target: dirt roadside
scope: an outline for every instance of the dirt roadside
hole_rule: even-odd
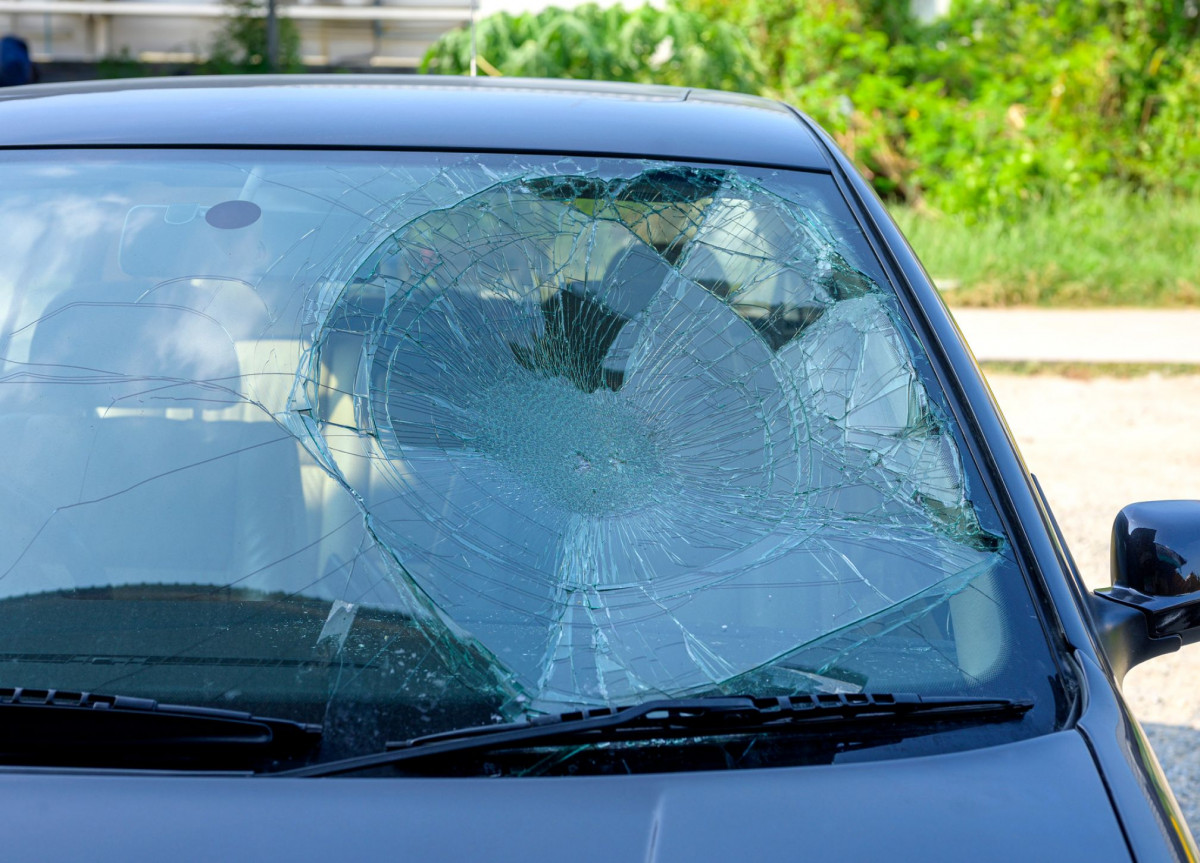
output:
[[[1031,471],[1038,477],[1086,582],[1093,588],[1109,584],[1109,544],[1112,521],[1121,506],[1138,500],[1200,498],[1200,376],[1168,377],[1153,375],[1130,379],[1098,378],[1080,380],[1049,376],[993,375],[988,379]],[[1200,837],[1200,645],[1137,667],[1127,676],[1123,692],[1141,722],[1181,804],[1193,833]]]

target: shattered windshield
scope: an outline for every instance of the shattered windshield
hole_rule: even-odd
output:
[[[340,729],[330,753],[379,746],[381,740],[572,709],[701,694],[889,691],[1042,693],[1054,668],[1010,547],[887,281],[828,174],[613,159],[443,153],[16,153],[0,167],[0,435],[6,451],[0,495],[0,685],[129,693],[290,716]]]

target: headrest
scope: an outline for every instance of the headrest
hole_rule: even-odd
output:
[[[109,407],[150,408],[220,406],[234,400],[239,368],[233,337],[215,318],[193,307],[144,299],[140,302],[105,302],[92,293],[89,298],[73,294],[53,303],[36,325],[31,342],[27,372],[41,397],[55,403],[55,409]]]

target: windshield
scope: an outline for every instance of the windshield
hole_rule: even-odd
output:
[[[615,159],[447,154],[60,151],[9,153],[0,169],[0,435],[6,455],[0,487],[0,685],[116,692],[326,723],[327,753],[355,752],[394,739],[541,714],[680,696],[841,692],[985,693],[1050,702],[1054,665],[1011,551],[912,332],[830,175]]]

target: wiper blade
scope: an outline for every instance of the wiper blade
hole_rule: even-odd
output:
[[[309,755],[321,741],[321,726],[258,716],[244,712],[205,707],[163,704],[151,699],[58,690],[0,687],[0,764],[88,767],[138,767],[168,769],[251,769]]]
[[[1032,702],[998,698],[923,696],[905,693],[846,693],[771,697],[733,696],[656,700],[621,708],[595,708],[510,723],[461,729],[388,744],[388,751],[305,767],[276,774],[294,776],[330,776],[444,755],[535,746],[573,745],[654,739],[766,733],[818,733],[881,726],[891,728],[913,722],[993,722],[1019,718],[1033,706]]]

